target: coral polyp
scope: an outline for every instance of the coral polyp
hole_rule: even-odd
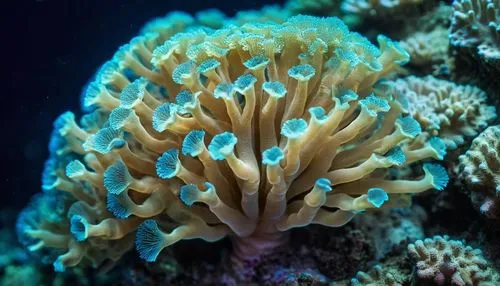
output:
[[[113,58],[104,65],[83,92],[81,102],[85,114],[78,125],[72,112],[65,113],[56,120],[50,146],[51,157],[46,163],[43,180],[43,192],[36,200],[61,205],[56,214],[35,202],[25,209],[18,222],[18,229],[26,245],[34,252],[49,247],[57,272],[86,262],[98,267],[104,260],[116,261],[134,246],[140,257],[148,261],[155,261],[165,248],[181,240],[196,239],[215,241],[225,237],[232,238],[234,262],[256,259],[286,242],[288,230],[313,224],[336,227],[346,224],[356,215],[374,209],[408,206],[413,194],[433,189],[444,190],[449,180],[444,168],[432,162],[417,166],[423,160],[441,160],[447,148],[440,139],[427,133],[390,92],[373,92],[375,83],[409,61],[409,54],[397,44],[384,36],[378,36],[378,48],[358,33],[352,32],[338,19],[295,16],[280,24],[249,23],[242,26],[231,25],[218,30],[196,29],[174,34],[179,26],[157,20],[145,27],[146,32],[120,48]],[[410,166],[424,171],[404,178],[394,178],[394,169]]]

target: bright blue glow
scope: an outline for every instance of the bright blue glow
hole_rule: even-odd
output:
[[[367,197],[368,202],[370,203],[377,208],[380,208],[385,202],[389,200],[388,194],[382,189],[380,188],[372,188],[368,190]]]

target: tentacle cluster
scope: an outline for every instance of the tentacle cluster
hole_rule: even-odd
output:
[[[443,167],[432,163],[424,163],[422,178],[388,178],[389,170],[424,160],[441,160],[447,149],[439,138],[422,132],[420,124],[405,112],[404,106],[390,93],[373,94],[373,84],[409,60],[408,54],[396,43],[383,36],[378,37],[379,49],[357,33],[350,32],[339,19],[296,16],[280,25],[254,23],[217,30],[195,29],[173,35],[179,24],[157,20],[145,26],[145,33],[120,48],[114,57],[102,67],[82,94],[82,108],[86,112],[78,125],[73,114],[68,112],[57,119],[50,147],[51,157],[47,162],[43,179],[44,196],[52,196],[52,192],[66,194],[68,201],[60,215],[61,223],[45,224],[47,212],[38,209],[36,220],[19,220],[20,235],[29,238],[32,251],[48,246],[62,249],[54,264],[57,271],[90,260],[95,266],[105,258],[115,261],[134,244],[141,258],[154,262],[163,249],[181,240],[199,238],[212,242],[229,235],[233,239],[236,257],[244,259],[270,251],[282,242],[286,230],[311,224],[320,224],[333,227],[344,225],[355,215],[366,210],[409,205],[410,195],[432,189],[443,190],[449,179]]]

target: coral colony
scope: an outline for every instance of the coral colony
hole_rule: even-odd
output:
[[[316,11],[315,1],[291,1],[283,13],[276,7],[240,13],[232,20],[217,10],[201,11],[194,17],[178,12],[153,20],[144,27],[140,35],[118,49],[114,57],[103,65],[82,93],[81,104],[84,115],[78,120],[72,112],[65,112],[56,119],[49,146],[50,158],[46,161],[42,179],[42,193],[36,195],[19,216],[17,226],[21,242],[60,272],[79,265],[97,267],[109,261],[116,262],[126,253],[135,249],[142,260],[155,263],[164,249],[182,240],[197,239],[213,242],[228,237],[233,245],[231,256],[235,265],[257,260],[288,242],[289,230],[314,224],[332,227],[343,226],[356,216],[362,216],[371,211],[411,206],[412,195],[430,190],[442,191],[449,182],[447,171],[438,161],[483,131],[496,117],[495,108],[486,104],[487,94],[479,88],[434,78],[410,76],[397,79],[390,76],[406,64],[424,65],[447,61],[445,52],[419,49],[429,36],[424,31],[399,43],[379,34],[376,46],[335,17],[289,16],[302,11]],[[476,285],[478,281],[489,281],[493,275],[478,251],[445,237],[435,237],[409,245],[409,253],[416,262],[418,278],[431,279],[439,285],[451,280],[457,285]],[[493,218],[500,218],[499,127],[494,125],[477,137],[454,169],[470,187],[471,197],[480,211]],[[451,45],[480,54],[480,60],[498,64],[498,1],[464,1],[453,4]],[[369,7],[373,1],[344,1],[341,7],[345,12],[367,17],[404,13],[412,5],[424,5],[427,11],[430,1],[398,1],[401,5]],[[399,285],[394,275],[377,266],[369,273],[359,272],[352,285]],[[338,1],[317,1],[333,7]],[[432,32],[446,36],[446,29]]]

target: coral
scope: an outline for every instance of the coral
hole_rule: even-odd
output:
[[[285,9],[289,10],[293,15],[298,14],[304,14],[321,15],[330,16],[335,15],[338,11],[339,5],[341,1],[339,0],[291,0],[286,2]]]
[[[328,230],[321,226],[315,226],[308,228],[307,233],[308,238],[304,239],[304,244],[307,250],[308,256],[314,258],[317,262],[318,270],[325,274],[329,278],[335,280],[345,279],[351,277],[359,269],[365,266],[374,259],[375,246],[369,238],[367,233],[348,227],[337,230],[336,229]]]
[[[449,76],[453,71],[454,65],[453,58],[448,55],[448,33],[447,28],[438,26],[432,32],[415,32],[399,43],[410,55],[410,61],[409,66],[417,68],[420,71],[424,73],[431,73],[436,76],[443,75]]]
[[[391,92],[400,100],[404,102],[405,109],[420,123],[423,129],[436,136],[438,135],[450,149],[454,149],[463,144],[467,138],[473,137],[486,128],[490,122],[496,118],[496,111],[495,107],[487,105],[487,94],[477,87],[468,85],[458,85],[449,81],[437,79],[431,76],[421,78],[413,76],[381,83],[379,87],[384,93]],[[434,145],[435,148],[441,145],[436,141]]]
[[[351,285],[354,286],[402,286],[404,281],[406,277],[397,272],[390,271],[392,272],[386,271],[381,265],[376,265],[371,269],[369,273],[364,272],[360,271],[356,274],[356,277],[351,280]]]
[[[233,246],[234,267],[257,260],[286,242],[289,229],[314,224],[336,227],[346,224],[357,214],[374,209],[408,206],[412,195],[431,189],[443,190],[448,182],[448,175],[441,165],[430,163],[423,164],[424,175],[419,178],[386,178],[391,171],[425,159],[442,159],[445,150],[439,138],[428,136],[412,116],[403,116],[403,106],[389,94],[373,95],[373,84],[408,61],[408,54],[396,43],[383,36],[378,37],[379,49],[358,33],[350,32],[338,18],[292,17],[283,24],[255,23],[215,30],[202,28],[174,34],[190,25],[192,18],[177,13],[168,20],[156,19],[143,29],[144,33],[119,49],[113,59],[104,64],[82,93],[81,102],[85,114],[78,125],[72,112],[66,112],[56,119],[49,149],[51,155],[45,166],[42,181],[43,194],[38,195],[19,217],[17,227],[21,241],[32,251],[46,251],[57,272],[76,265],[110,266],[135,245],[140,257],[147,261],[155,261],[163,249],[181,240],[198,239],[212,242],[230,236]]]
[[[21,285],[26,286],[33,286],[42,285],[41,282],[42,279],[41,274],[37,268],[34,265],[29,264],[17,266],[11,265],[6,268],[0,280],[0,284],[6,286],[17,286]]]
[[[375,254],[375,259],[381,259],[391,252],[401,252],[406,246],[408,242],[424,238],[423,224],[427,218],[425,211],[422,207],[416,205],[406,209],[391,209],[374,212],[361,216],[357,216],[353,221],[354,227],[366,234],[373,241]]]
[[[484,214],[491,218],[500,219],[500,125],[490,126],[477,137],[473,141],[471,146],[467,152],[459,157],[459,163],[455,171],[459,177],[465,184],[474,206]]]
[[[344,0],[341,4],[341,9],[348,14],[353,14],[363,18],[368,18],[375,19],[382,22],[391,22],[404,20],[410,17],[414,17],[418,11],[424,11],[428,10],[436,5],[436,1],[432,0],[392,0],[388,1],[380,0]]]
[[[435,236],[431,239],[419,240],[414,243],[408,245],[408,252],[416,264],[416,277],[420,282],[428,281],[432,281],[437,285],[455,285],[459,286],[472,285],[498,285],[500,282],[500,276],[488,263],[483,257],[481,251],[465,245],[462,241],[450,240],[448,236]]]
[[[461,53],[465,53],[474,59],[478,59],[484,64],[494,68],[496,72],[500,72],[500,2],[496,0],[458,0],[453,2],[453,11],[450,30],[450,41],[451,45],[459,49]]]

